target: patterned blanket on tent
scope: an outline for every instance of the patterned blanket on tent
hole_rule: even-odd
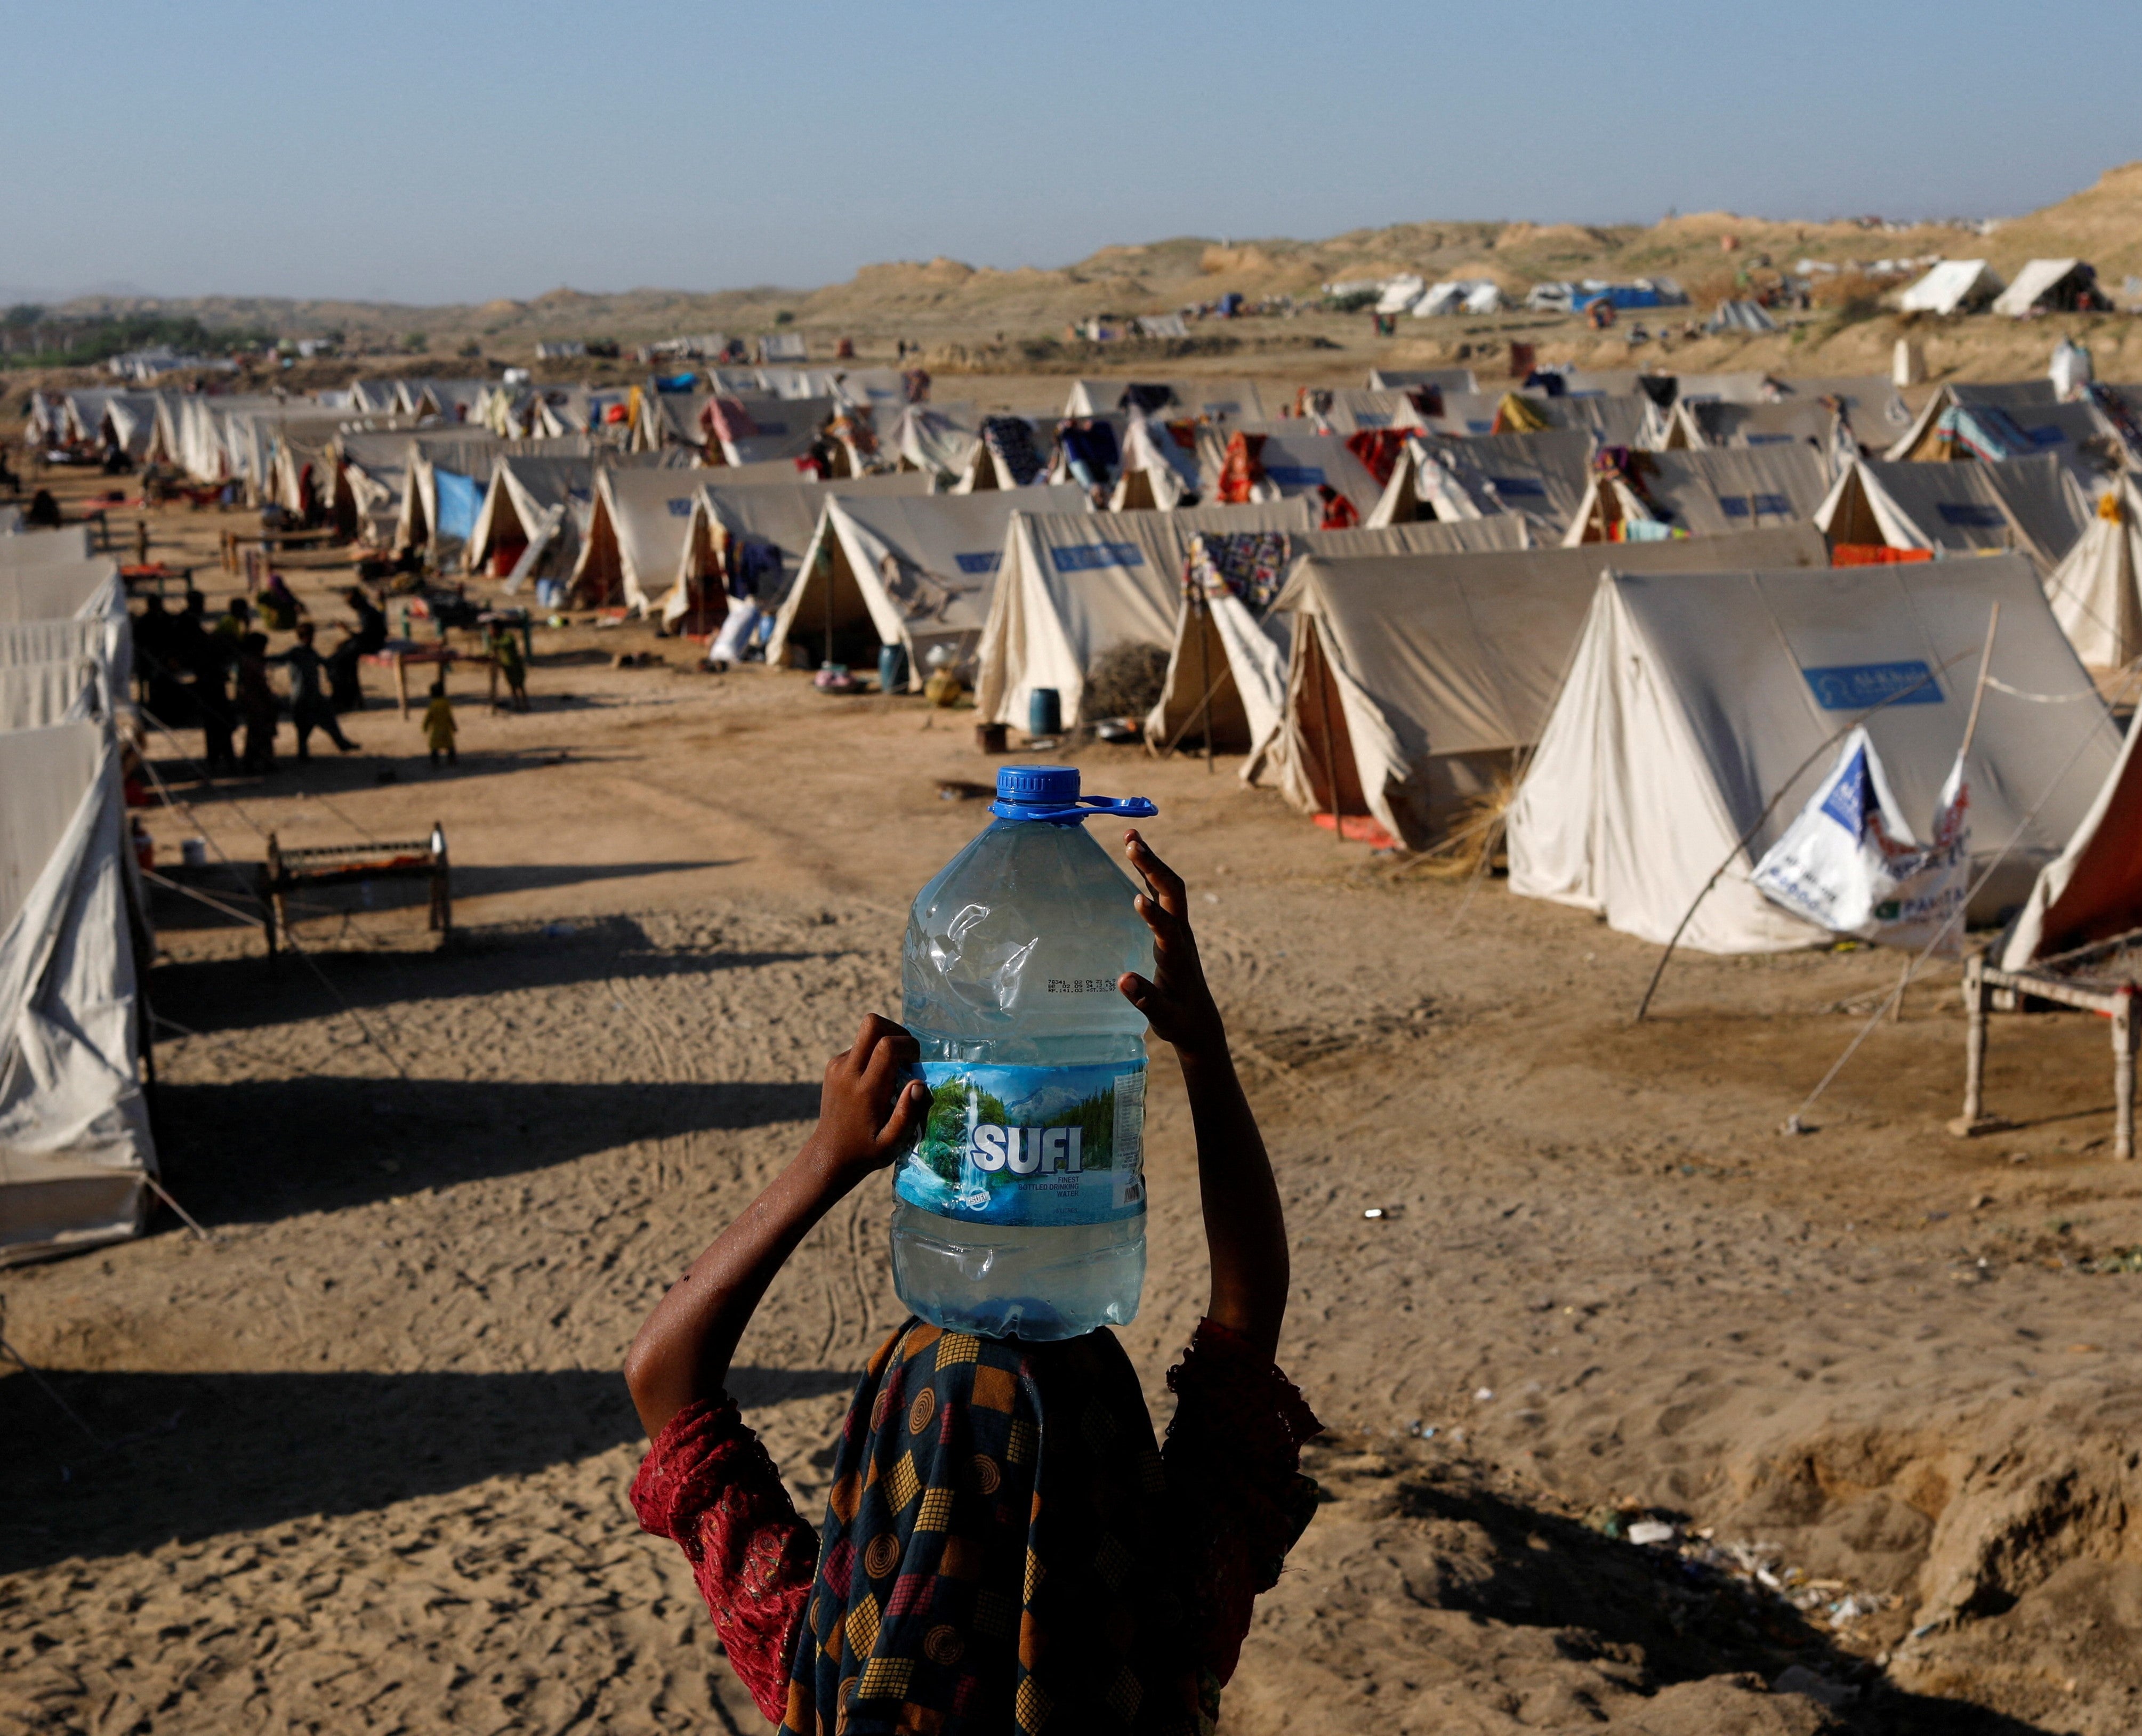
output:
[[[1291,537],[1286,531],[1271,530],[1234,533],[1200,532],[1192,536],[1187,555],[1184,584],[1186,596],[1215,600],[1231,595],[1257,615],[1264,614],[1278,593],[1291,552]]]
[[[1017,486],[1031,485],[1046,466],[1034,444],[1031,425],[1022,417],[992,417],[985,419],[979,432],[988,449],[1002,464]]]
[[[1959,447],[1967,454],[1986,461],[1996,461],[2031,456],[2037,450],[2035,442],[2006,412],[1993,405],[1955,406],[1942,412],[1936,427],[1937,443],[1944,457],[1956,457]]]

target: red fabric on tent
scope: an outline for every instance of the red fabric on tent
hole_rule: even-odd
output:
[[[1380,486],[1387,484],[1404,446],[1405,434],[1396,429],[1364,430],[1355,432],[1346,441],[1347,448],[1359,459]]]
[[[1917,549],[1898,549],[1879,545],[1846,543],[1834,545],[1831,551],[1831,565],[1839,568],[1925,562],[1933,560],[1932,550]]]
[[[1360,514],[1352,501],[1327,483],[1319,485],[1317,493],[1321,509],[1320,529],[1329,530],[1358,527],[1361,522]]]

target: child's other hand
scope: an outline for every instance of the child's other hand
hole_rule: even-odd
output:
[[[1153,981],[1128,972],[1119,979],[1119,990],[1148,1020],[1155,1033],[1187,1055],[1225,1055],[1226,1042],[1223,1023],[1205,979],[1189,917],[1187,892],[1182,880],[1157,856],[1135,829],[1126,832],[1127,855],[1150,890],[1137,897],[1134,905],[1152,931],[1155,942],[1156,972]]]
[[[801,1154],[841,1186],[852,1186],[866,1175],[891,1163],[920,1128],[930,1102],[927,1086],[907,1078],[907,1070],[919,1060],[919,1044],[904,1028],[874,1013],[865,1018],[854,1045],[830,1061],[825,1075],[819,1122]]]

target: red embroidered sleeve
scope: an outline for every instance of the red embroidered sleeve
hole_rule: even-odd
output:
[[[1182,1360],[1167,1377],[1179,1403],[1163,1449],[1169,1488],[1182,1521],[1198,1664],[1223,1684],[1234,1672],[1256,1595],[1276,1584],[1286,1556],[1305,1529],[1318,1499],[1317,1485],[1299,1471],[1300,1446],[1322,1431],[1300,1392],[1279,1369],[1257,1355],[1241,1336],[1208,1319],[1202,1322]]]
[[[764,1715],[777,1723],[786,1709],[789,1667],[816,1571],[818,1539],[801,1518],[758,1438],[743,1422],[734,1402],[725,1395],[718,1402],[698,1400],[677,1413],[650,1447],[631,1487],[629,1498],[644,1530],[675,1541],[684,1552],[730,1663]]]

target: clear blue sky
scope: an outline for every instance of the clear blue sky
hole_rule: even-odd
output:
[[[1105,243],[1179,234],[1322,236],[1358,226],[1440,217],[1613,222],[1720,206],[1767,216],[2013,215],[2056,200],[2142,151],[2142,7],[1882,0],[1775,5],[1390,0],[881,3],[368,3],[324,7],[225,0],[35,6],[7,0],[0,294],[130,286],[149,293],[341,295],[425,302],[582,289],[820,284],[873,260],[946,254],[978,264],[1063,264]]]

